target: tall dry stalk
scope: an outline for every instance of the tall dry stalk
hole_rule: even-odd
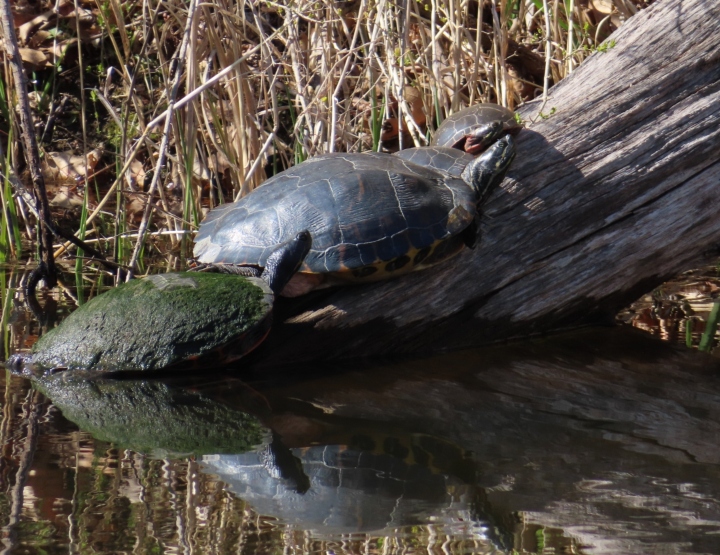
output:
[[[618,0],[611,14],[596,12],[588,0],[574,0],[561,6],[559,0],[544,0],[541,10],[535,0],[485,0],[474,4],[460,0],[398,1],[385,0],[256,2],[228,0],[200,4],[193,13],[182,0],[137,0],[121,5],[116,1],[83,5],[102,26],[93,43],[105,47],[84,52],[84,65],[66,69],[64,75],[83,75],[87,86],[99,100],[87,116],[88,149],[112,145],[103,161],[116,178],[93,184],[101,198],[92,199],[87,224],[93,224],[99,246],[107,252],[125,252],[117,262],[144,268],[143,257],[160,254],[171,269],[183,266],[190,234],[208,209],[248,193],[267,177],[311,156],[330,151],[360,151],[380,147],[377,134],[383,119],[388,118],[384,131],[394,123],[402,147],[425,144],[443,117],[469,104],[490,101],[513,107],[541,93],[577,66],[620,19],[642,5],[641,0]],[[114,248],[120,240],[133,242],[130,252]],[[171,60],[180,60],[179,71],[171,71]],[[89,71],[96,66],[106,68],[102,73]],[[80,36],[84,27],[73,25]]]

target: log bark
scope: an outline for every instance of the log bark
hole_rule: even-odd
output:
[[[280,306],[274,330],[256,363],[263,367],[313,360],[334,360],[374,355],[429,353],[613,320],[615,312],[672,276],[720,254],[720,220],[717,203],[720,180],[720,34],[720,4],[696,0],[662,0],[636,15],[610,38],[615,45],[593,55],[569,77],[552,89],[543,117],[520,133],[517,142],[517,157],[503,185],[491,197],[484,210],[482,243],[442,266],[384,283],[339,289]],[[529,104],[518,110],[526,121],[537,115],[539,103]]]

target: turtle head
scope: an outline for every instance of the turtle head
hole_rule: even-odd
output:
[[[498,120],[494,120],[475,127],[469,133],[464,136],[464,143],[460,148],[469,154],[476,155],[484,151],[490,145],[497,141],[504,132],[504,125],[502,121]]]
[[[36,367],[33,365],[32,354],[26,353],[12,354],[5,363],[0,363],[3,366],[12,373],[16,375],[20,375],[28,377],[34,376],[38,374]]]
[[[304,231],[297,233],[295,237],[279,245],[277,249],[269,256],[266,262],[264,270],[260,277],[266,281],[275,294],[279,294],[292,277],[299,269],[311,248],[312,240],[309,231]]]
[[[493,188],[501,182],[515,155],[515,148],[514,141],[511,136],[507,134],[495,142],[481,155],[468,164],[463,172],[462,177],[476,192],[478,205],[482,203]]]

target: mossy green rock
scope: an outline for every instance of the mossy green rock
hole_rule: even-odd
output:
[[[273,293],[262,279],[210,273],[177,273],[151,276],[126,283],[95,298],[75,311],[56,328],[42,337],[33,348],[30,363],[36,373],[57,369],[98,371],[153,371],[182,364],[193,366],[196,362],[225,363],[240,357],[262,340],[270,326]]]
[[[176,387],[157,381],[86,379],[66,373],[61,373],[32,379],[35,387],[49,397],[64,416],[97,439],[114,443],[118,446],[159,457],[224,453],[242,453],[266,442],[271,433],[257,418],[236,407],[216,401],[200,392]]]

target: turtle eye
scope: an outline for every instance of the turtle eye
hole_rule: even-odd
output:
[[[306,242],[311,240],[311,236],[309,231],[305,230],[300,232],[296,235],[296,240]]]

